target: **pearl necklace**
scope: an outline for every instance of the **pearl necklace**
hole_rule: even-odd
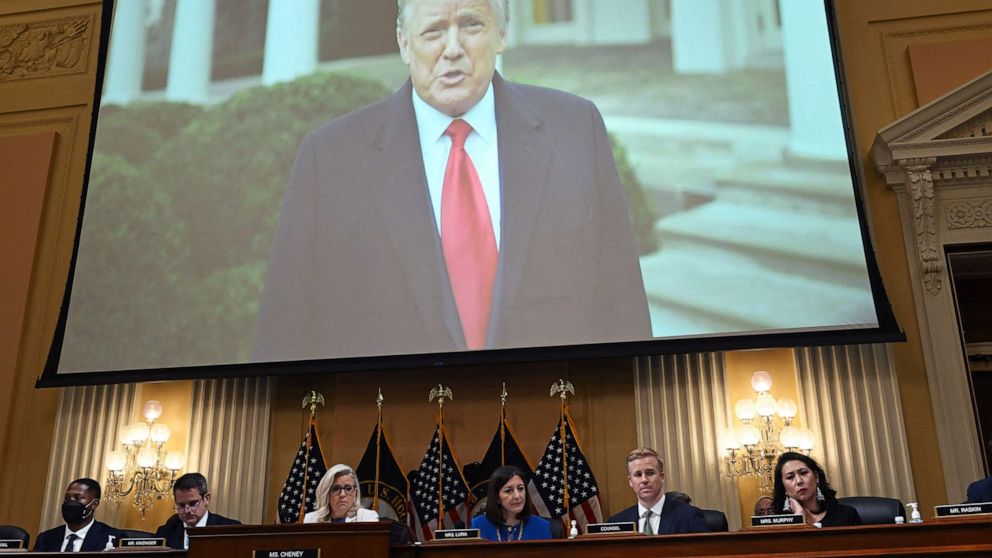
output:
[[[505,526],[507,534],[507,541],[513,541],[513,534],[515,530],[517,535],[516,541],[520,541],[522,538],[523,524],[521,523],[516,526]],[[502,539],[501,532],[503,531],[503,527],[498,527],[496,531],[497,538],[497,542],[503,542],[503,537]]]

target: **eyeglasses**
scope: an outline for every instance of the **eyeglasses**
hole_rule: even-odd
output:
[[[190,511],[195,510],[203,500],[202,498],[190,502],[184,503],[178,503],[173,507],[178,511],[183,511],[187,510]]]
[[[331,486],[330,492],[335,494],[338,493],[352,494],[356,490],[356,486],[352,485],[338,485],[336,484]]]

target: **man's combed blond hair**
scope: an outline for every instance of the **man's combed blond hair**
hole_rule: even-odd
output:
[[[626,464],[628,476],[629,476],[630,472],[629,466],[631,462],[641,459],[651,457],[655,458],[658,464],[659,472],[664,472],[664,464],[662,459],[656,451],[651,448],[643,447],[632,450],[626,457]]]
[[[496,18],[500,31],[505,32],[510,15],[509,0],[489,0]],[[397,32],[403,31],[403,28],[409,15],[408,11],[410,5],[414,0],[397,0],[397,15],[396,26]]]

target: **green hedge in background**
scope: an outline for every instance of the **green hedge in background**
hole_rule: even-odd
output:
[[[658,238],[654,228],[658,215],[648,199],[645,191],[629,162],[625,149],[616,137],[611,134],[610,138],[613,155],[618,172],[627,197],[628,208],[633,226],[639,255],[644,255],[657,251],[659,247]]]
[[[222,354],[227,362],[249,358],[266,259],[295,153],[304,135],[327,121],[385,97],[391,92],[375,82],[338,74],[314,74],[286,84],[244,90],[221,104],[205,108],[176,103],[154,103],[103,107],[90,174],[80,258],[74,279],[73,309],[62,361],[88,370],[115,369],[125,365],[150,366],[156,363],[219,364],[208,360]]]

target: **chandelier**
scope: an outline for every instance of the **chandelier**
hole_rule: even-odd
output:
[[[153,506],[155,500],[160,500],[169,495],[177,473],[185,465],[186,457],[182,452],[164,451],[163,447],[170,437],[170,430],[165,424],[156,424],[156,420],[163,414],[161,402],[152,400],[145,402],[142,411],[145,421],[128,425],[122,429],[120,440],[123,449],[109,452],[105,461],[109,476],[104,493],[105,497],[112,502],[120,502],[133,493],[134,505],[143,519],[147,510]]]
[[[778,456],[785,451],[793,451],[809,455],[813,446],[814,435],[811,430],[798,428],[790,424],[798,412],[798,406],[793,400],[786,398],[777,399],[771,394],[772,378],[767,371],[759,370],[752,374],[751,385],[757,396],[753,399],[740,399],[735,406],[735,414],[740,424],[734,428],[724,430],[721,439],[721,448],[726,452],[724,457],[727,470],[726,476],[732,479],[751,477],[758,479],[759,488],[763,494],[770,494],[774,486],[773,473]]]

